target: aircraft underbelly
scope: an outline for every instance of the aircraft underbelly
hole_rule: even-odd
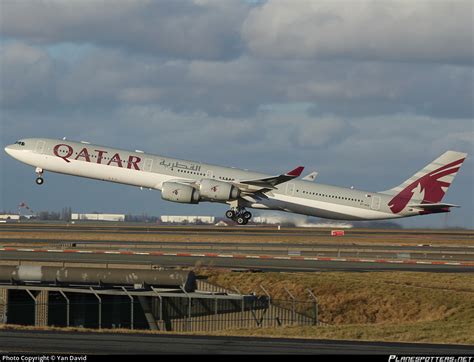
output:
[[[295,213],[324,218],[342,220],[365,220],[386,219],[397,218],[401,215],[389,214],[384,212],[357,207],[346,205],[315,200],[300,198],[284,195],[275,195],[275,197],[260,199],[250,206],[254,208],[263,208],[275,210],[280,210]]]

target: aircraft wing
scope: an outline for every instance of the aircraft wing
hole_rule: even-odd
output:
[[[282,183],[289,181],[300,176],[304,168],[303,166],[299,166],[293,170],[283,174],[260,179],[234,181],[230,183],[239,188],[243,193],[252,194],[259,192],[261,193],[270,191],[276,188],[275,186]],[[197,188],[199,187],[199,183],[197,180],[175,179],[172,182],[178,183],[191,186]]]
[[[246,191],[245,189],[256,191],[265,191],[261,189],[266,189],[270,190],[275,189],[276,185],[289,181],[300,176],[304,168],[303,166],[300,166],[284,174],[282,174],[266,178],[249,180],[242,180],[235,182],[236,186],[240,187]]]
[[[458,205],[443,203],[433,203],[429,204],[408,204],[407,207],[420,208],[428,211],[437,210],[454,207],[461,207]]]

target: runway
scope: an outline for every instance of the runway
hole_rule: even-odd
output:
[[[134,253],[126,251],[122,252],[118,251],[102,252],[97,253],[85,250],[45,251],[30,249],[33,251],[18,251],[14,250],[0,251],[0,260],[20,261],[36,261],[62,263],[87,263],[110,264],[142,264],[158,267],[174,267],[178,266],[195,267],[218,267],[232,269],[248,269],[266,271],[298,271],[302,272],[321,271],[380,271],[385,270],[437,272],[474,273],[474,263],[440,264],[441,262],[372,260],[354,261],[350,259],[339,259],[323,260],[327,258],[284,257],[254,256],[245,256],[228,254],[207,256],[203,254],[163,253],[148,253],[140,252]]]
[[[144,264],[167,267],[182,266],[190,267],[201,266],[279,271],[315,271],[330,270],[359,271],[392,270],[445,272],[474,272],[474,250],[473,233],[469,231],[448,231],[386,230],[350,229],[344,238],[330,238],[328,230],[301,228],[289,228],[278,231],[273,227],[235,227],[223,228],[204,226],[185,227],[146,225],[62,224],[24,224],[0,224],[0,260],[31,260],[48,262]],[[404,243],[387,242],[387,237],[403,238]],[[436,239],[435,245],[425,242]]]
[[[343,341],[246,337],[194,336],[166,334],[127,334],[36,331],[22,331],[0,330],[0,352],[6,353],[21,352],[48,353],[119,354],[275,354],[284,355],[301,354],[386,354],[461,355],[474,355],[474,346],[423,344],[371,342]]]

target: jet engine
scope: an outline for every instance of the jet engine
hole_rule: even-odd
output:
[[[162,199],[169,201],[183,203],[188,203],[195,204],[199,203],[200,197],[200,192],[196,189],[191,186],[178,183],[174,182],[164,182],[162,186],[161,195]]]
[[[226,182],[211,180],[213,179],[203,179],[200,184],[200,196],[208,199],[221,201],[225,201],[237,199],[240,195],[240,190],[231,184]]]

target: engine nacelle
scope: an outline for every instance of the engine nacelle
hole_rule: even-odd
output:
[[[226,182],[218,181],[210,179],[203,179],[200,184],[200,195],[201,197],[213,200],[225,201],[237,199],[240,195],[240,190],[231,184]]]
[[[162,199],[169,201],[182,203],[186,203],[197,204],[200,199],[200,192],[196,189],[191,186],[178,183],[174,182],[164,182],[162,186],[161,195]]]

